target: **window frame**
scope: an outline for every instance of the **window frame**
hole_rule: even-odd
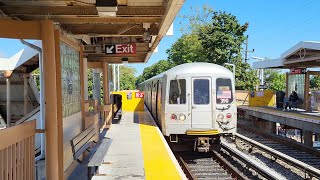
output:
[[[168,96],[167,100],[168,99],[166,103],[169,105],[187,105],[187,79],[185,78],[179,78],[179,79],[172,79],[168,81]],[[177,80],[179,80],[180,84],[181,83],[180,81],[184,80],[185,87],[184,90],[185,88],[184,92],[184,96],[182,94],[180,97],[180,103],[181,101],[181,97],[185,97],[184,98],[184,103],[176,104],[170,103],[171,97],[171,82],[173,81],[177,82]]]
[[[216,95],[215,100],[216,98],[216,104],[220,105],[231,104],[233,103],[234,99],[234,95],[233,88],[232,79],[227,77],[218,77],[220,78],[216,78]],[[221,103],[220,100],[221,99],[223,98],[218,98],[218,93],[219,89],[218,86],[219,88],[218,80],[220,79],[225,80],[229,80],[230,82],[229,86],[230,88],[231,94],[231,98],[226,98],[224,99],[228,99],[228,103]],[[227,85],[223,85],[221,86],[225,86]]]

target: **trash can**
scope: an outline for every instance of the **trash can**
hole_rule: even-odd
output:
[[[285,95],[285,92],[281,91],[277,91],[276,94],[276,107],[279,108],[283,108],[283,104]]]

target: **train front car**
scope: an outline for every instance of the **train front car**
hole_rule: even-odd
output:
[[[162,99],[163,113],[161,116],[162,131],[165,136],[169,136],[169,140],[174,143],[186,144],[187,143],[193,143],[194,151],[207,152],[211,150],[220,148],[220,135],[231,135],[236,133],[237,116],[235,98],[235,93],[233,73],[224,67],[215,64],[205,63],[188,63],[173,68],[164,73],[163,80],[163,94]]]

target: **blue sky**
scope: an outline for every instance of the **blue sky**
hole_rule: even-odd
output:
[[[286,50],[301,41],[320,41],[320,19],[319,21],[320,4],[320,0],[270,0],[266,1],[246,0],[187,0],[180,11],[180,14],[185,14],[190,13],[190,7],[201,7],[205,5],[212,7],[216,11],[225,11],[237,16],[238,20],[242,23],[249,22],[249,28],[246,34],[249,34],[249,49],[255,49],[255,53],[250,53],[249,57],[253,56],[273,58],[277,58]],[[142,74],[143,68],[151,65],[159,60],[167,58],[166,50],[181,36],[180,25],[181,18],[177,17],[174,23],[174,35],[163,38],[159,45],[159,52],[153,54],[147,64],[139,64],[133,65],[137,70],[138,74]],[[21,50],[24,46],[16,40],[0,39],[0,57],[9,57]]]

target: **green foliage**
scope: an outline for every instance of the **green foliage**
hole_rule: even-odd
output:
[[[180,18],[182,19],[180,23],[182,28],[179,30],[184,34],[190,34],[198,32],[203,28],[209,25],[210,25],[211,18],[214,11],[213,8],[210,7],[206,5],[205,4],[202,8],[198,7],[190,7],[190,12],[194,12],[192,13],[188,13],[183,15],[179,15]]]
[[[175,65],[179,65],[184,63],[197,62],[209,62],[206,56],[205,50],[204,50],[202,46],[202,42],[199,40],[199,36],[197,34],[193,33],[194,34],[188,34],[184,35],[177,40],[171,47],[171,48],[167,50],[168,58],[171,63]]]
[[[249,64],[241,61],[239,61],[235,63],[236,67],[236,85],[235,85],[237,90],[254,90],[258,82],[258,80],[256,70],[251,69]],[[231,67],[226,67],[230,70],[231,70]]]
[[[204,27],[200,29],[199,34],[200,41],[202,42],[203,49],[205,49],[207,59],[211,62],[219,65],[223,65],[225,63],[232,63],[236,65],[236,89],[254,89],[258,79],[257,80],[256,71],[251,69],[249,64],[242,61],[242,56],[241,52],[242,48],[242,45],[246,39],[244,34],[248,27],[248,23],[241,25],[234,15],[224,12],[214,12],[211,24]]]
[[[93,76],[92,69],[88,69],[87,73],[88,72],[87,76],[88,78],[88,97],[89,99],[93,99]]]
[[[32,75],[35,81],[38,91],[40,92],[40,72],[38,67],[37,69],[35,69],[32,73]]]
[[[310,80],[310,88],[315,90],[319,90],[320,88],[320,76],[312,76]]]
[[[222,66],[225,63],[232,63],[236,65],[236,89],[254,89],[258,81],[256,70],[252,70],[249,64],[242,61],[242,53],[241,55],[242,45],[246,39],[244,34],[248,27],[248,23],[241,25],[234,15],[223,12],[215,12],[210,8],[204,6],[202,11],[198,9],[194,10],[195,13],[183,16],[189,25],[183,33],[183,34],[167,51],[169,63],[168,69],[174,66],[191,62],[203,62],[214,63]],[[145,69],[142,75],[138,79],[137,83],[142,82],[166,70],[165,70],[157,63]],[[228,66],[229,69],[232,70],[232,68]],[[211,22],[209,19],[212,17]]]
[[[173,65],[167,60],[161,60],[156,63],[148,67],[147,67],[143,70],[143,74],[138,77],[136,82],[136,86],[137,85],[163,72],[168,70],[169,69],[173,67]]]
[[[276,91],[284,91],[285,89],[286,84],[286,79],[285,74],[281,73],[279,70],[275,70],[267,69],[269,70],[264,70],[264,76],[265,82],[268,88],[268,89]]]
[[[120,66],[120,89],[123,90],[133,90],[137,88],[135,88],[136,76],[135,78],[136,69],[132,67],[128,66]]]
[[[244,34],[248,27],[248,23],[241,25],[238,21],[235,16],[224,12],[214,12],[212,20],[212,26],[208,26],[202,29],[199,34],[203,47],[207,53],[207,57],[214,63],[221,65],[226,62],[231,63],[236,63],[242,59],[241,55],[242,45],[246,38]]]

